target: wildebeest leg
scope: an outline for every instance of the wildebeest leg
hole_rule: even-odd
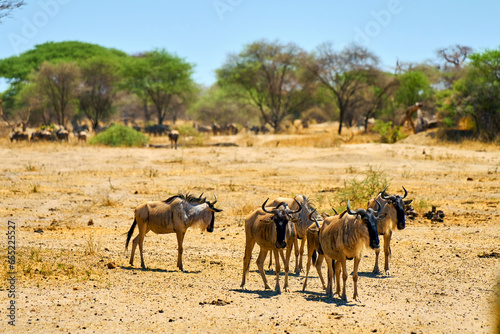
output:
[[[336,288],[336,292],[339,297],[341,296],[340,293],[340,279],[341,265],[340,261],[336,261],[335,264],[335,272]]]
[[[324,256],[324,255],[319,254],[315,264],[316,270],[320,279],[322,284],[322,288],[325,289],[326,289],[326,287],[324,279],[322,275],[321,268]]]
[[[342,298],[345,302],[347,300],[346,293],[346,283],[348,276],[346,268],[346,259],[344,258],[339,262],[341,262],[342,270],[343,287],[342,292]]]
[[[273,250],[273,251],[275,258],[276,277],[275,292],[279,294],[281,291],[279,283],[280,269],[280,263],[278,255],[279,251],[277,250]],[[282,250],[280,250],[281,252],[282,254]]]
[[[291,251],[291,247],[290,246],[287,250],[286,259],[285,259],[283,254],[283,250],[280,249],[278,252],[279,252],[281,257],[284,264],[285,276],[284,291],[289,293],[288,284],[289,264]],[[278,265],[278,261],[276,261],[277,263]]]
[[[303,267],[303,263],[302,261],[305,244],[305,238],[304,236],[301,240],[301,243],[299,253],[299,259],[298,263],[299,263],[298,267],[296,267],[295,272],[296,274],[300,274],[300,271],[301,273]]]
[[[375,249],[375,263],[374,268],[372,272],[375,274],[376,274],[380,273],[379,266],[379,261],[380,247],[379,249]]]
[[[293,241],[294,252],[295,256],[295,266],[294,273],[298,275],[300,274],[301,268],[301,264],[299,267],[299,256],[300,258],[299,251],[298,239],[296,236]]]
[[[353,299],[356,300],[357,300],[358,295],[357,290],[358,272],[359,262],[360,264],[360,259],[359,257],[355,257],[354,260],[353,279],[354,286],[354,290]]]
[[[305,291],[307,284],[308,276],[312,260],[312,253],[314,252],[309,249],[309,243],[308,245],[308,257],[306,266],[306,270],[305,279],[303,284],[303,288],[302,291]]]
[[[138,225],[139,234],[138,235],[133,241],[132,254],[134,254],[135,249],[138,243],[139,247],[141,262],[141,268],[146,269],[145,262],[144,264],[143,249],[143,245],[145,234],[149,231],[147,228],[146,224],[144,223],[139,222]],[[131,256],[131,265],[133,260]]]
[[[389,260],[391,256],[390,239],[391,241],[392,231],[389,231],[391,232],[385,234],[384,237],[384,245],[385,265],[385,275],[390,276],[389,265]]]
[[[250,261],[255,242],[254,240],[250,240],[247,238],[245,249],[245,253],[243,261],[243,275],[242,279],[241,288],[244,288],[246,282],[246,278],[248,274]]]
[[[268,269],[271,269],[272,265],[272,263],[273,255],[271,251],[267,252],[270,254],[270,257]]]
[[[183,270],[182,258],[183,248],[183,241],[185,233],[186,232],[177,232],[178,251],[178,257],[177,266],[182,272]]]
[[[333,286],[332,288],[333,282],[333,272],[332,259],[326,256],[325,256],[327,264],[328,269],[327,280],[326,296],[329,298],[333,297]]]
[[[265,258],[267,254],[267,250],[265,250],[261,248],[256,262],[258,267],[259,272],[263,280],[265,287],[265,289],[270,289],[270,285],[269,287],[265,274],[264,269],[264,264]],[[277,254],[275,254],[275,259],[278,264],[276,265],[279,266],[279,259],[277,258]],[[271,255],[272,257],[272,252]]]

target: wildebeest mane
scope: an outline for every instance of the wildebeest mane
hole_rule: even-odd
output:
[[[170,204],[171,202],[177,198],[187,201],[188,203],[196,205],[199,204],[205,203],[206,197],[197,197],[193,195],[188,193],[187,195],[181,194],[175,195],[169,198],[164,201],[166,204]]]

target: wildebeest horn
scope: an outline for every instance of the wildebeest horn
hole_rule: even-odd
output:
[[[354,215],[360,214],[363,218],[366,214],[366,210],[362,209],[357,209],[357,210],[353,212],[350,208],[349,199],[347,205],[347,210],[349,214]],[[379,203],[379,207],[380,209],[380,205]]]
[[[375,212],[375,213],[379,213],[382,207],[380,203],[379,203],[377,199],[375,199],[376,204],[377,202],[378,208]]]
[[[386,191],[388,187],[387,185],[386,188],[380,193],[382,198],[387,200],[387,198],[388,200],[390,196],[386,193]]]
[[[295,202],[298,204],[299,208],[297,211],[293,211],[287,213],[291,214],[294,214],[300,212],[302,209],[302,207],[298,201],[294,198]]]
[[[407,194],[407,190],[403,187],[405,186],[401,187],[404,189],[405,193],[403,197],[403,199],[406,198]]]
[[[318,221],[317,221],[315,216],[314,215],[315,211],[316,213],[316,209],[315,209],[310,213],[309,218],[309,220],[313,220],[318,228],[320,228]]]
[[[269,199],[269,197],[262,205],[262,209],[265,213],[274,214],[276,213],[272,211],[267,211],[265,208],[266,205]]]
[[[214,206],[217,202],[217,198],[215,194],[214,195],[215,200],[213,202],[207,201],[207,202],[210,206]]]
[[[335,208],[332,207],[333,212],[334,210],[335,215],[338,215],[338,213],[335,209]]]

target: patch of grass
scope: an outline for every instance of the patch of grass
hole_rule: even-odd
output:
[[[337,202],[346,206],[349,199],[352,209],[359,208],[366,208],[367,202],[386,187],[388,186],[389,182],[388,178],[385,172],[379,169],[375,169],[371,166],[369,166],[364,179],[359,182],[355,177],[349,180],[344,180],[344,187],[337,192]]]
[[[95,234],[94,236],[94,231],[91,231],[85,243],[85,254],[90,255],[95,255],[99,252],[101,245],[101,244],[100,240],[96,239]]]
[[[381,137],[381,143],[394,143],[400,140],[405,138],[406,136],[401,130],[401,126],[394,126],[391,121],[387,122],[384,122],[380,120],[376,120],[373,130],[379,133]]]
[[[419,198],[421,199],[416,199],[410,204],[419,212],[424,212],[424,211],[432,206],[427,199]]]
[[[99,144],[108,146],[117,147],[121,146],[134,147],[138,147],[146,145],[149,141],[149,137],[145,136],[144,134],[126,126],[122,125],[111,125],[108,129],[101,133],[90,139],[89,143],[93,145]]]
[[[35,184],[32,184],[33,188],[32,189],[32,193],[38,193],[40,192],[39,185]]]
[[[153,169],[151,166],[150,168],[145,170],[145,175],[149,177],[149,178],[158,177],[159,173],[160,172],[156,169]]]
[[[31,163],[33,162],[28,162],[25,166],[26,171],[37,171],[40,169],[35,165]]]

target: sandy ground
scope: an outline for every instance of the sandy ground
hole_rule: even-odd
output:
[[[7,250],[7,221],[15,222],[17,259],[16,290],[16,331],[20,333],[60,332],[79,333],[167,332],[184,333],[268,332],[273,333],[347,332],[360,333],[496,333],[499,314],[492,309],[500,274],[500,151],[494,147],[479,148],[455,145],[439,146],[413,140],[391,145],[370,143],[318,147],[282,146],[286,137],[260,137],[252,139],[252,146],[166,149],[92,147],[82,144],[20,144],[0,143],[1,246]],[[337,296],[327,299],[316,272],[312,269],[306,291],[301,291],[305,273],[290,275],[290,291],[279,295],[265,289],[255,264],[259,246],[255,247],[245,291],[240,288],[244,247],[244,217],[267,198],[306,194],[322,212],[338,205],[335,193],[353,178],[362,179],[370,168],[383,171],[390,181],[389,193],[401,193],[404,185],[420,214],[414,221],[408,220],[406,229],[393,232],[391,276],[373,275],[374,252],[366,249],[360,266],[359,301],[352,300],[352,278],[348,279],[346,303]],[[184,273],[176,268],[177,247],[175,235],[146,234],[144,252],[147,269],[142,271],[137,256],[135,266],[128,265],[130,251],[124,252],[125,234],[132,224],[134,207],[147,200],[164,199],[174,194],[187,192],[218,197],[217,207],[225,210],[217,215],[213,234],[189,229],[184,242]],[[0,332],[14,331],[7,323],[8,288],[7,259],[4,251],[1,255]],[[445,212],[444,222],[432,222],[421,216],[433,205]],[[270,286],[274,286],[274,271],[267,271]],[[235,138],[236,143],[248,142],[248,138]],[[114,263],[116,268],[108,270],[107,263]]]

